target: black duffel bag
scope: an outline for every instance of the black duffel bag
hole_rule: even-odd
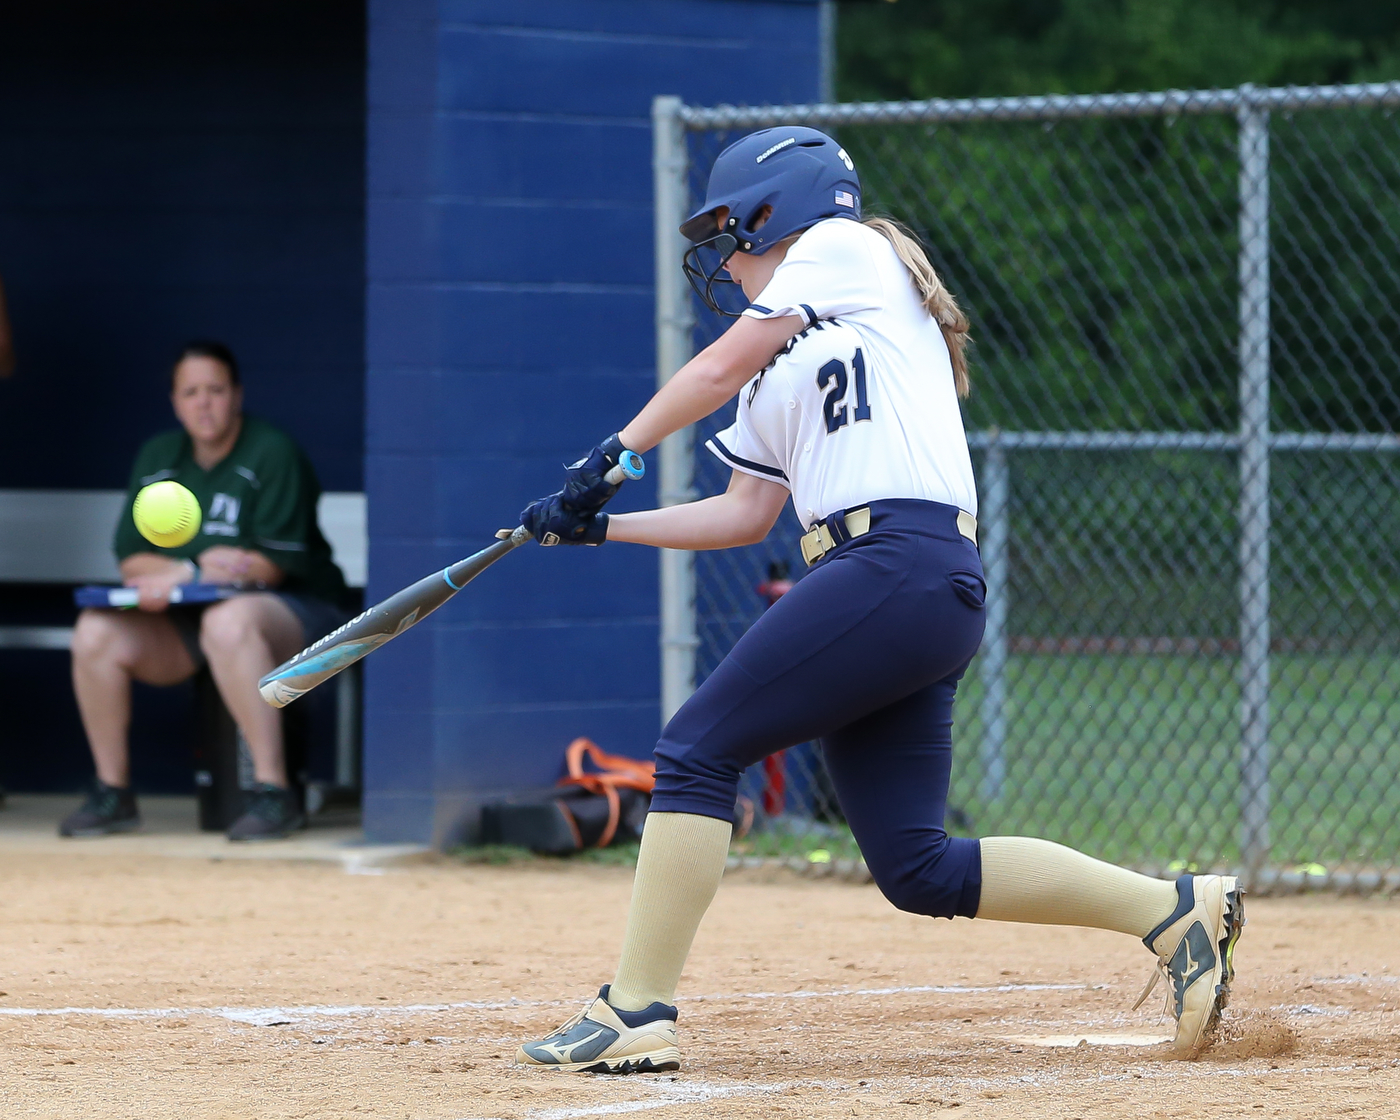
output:
[[[541,854],[565,854],[588,848],[603,848],[618,843],[636,842],[640,839],[654,783],[654,763],[608,754],[587,738],[576,738],[566,750],[567,775],[554,790],[537,792],[482,807],[481,843],[524,847]],[[585,770],[585,756],[594,764],[594,772]]]

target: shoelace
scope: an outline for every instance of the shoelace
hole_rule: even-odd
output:
[[[1167,963],[1159,958],[1154,967],[1144,988],[1136,1001],[1132,1006],[1132,1010],[1137,1010],[1148,998],[1160,980],[1165,976],[1170,980]],[[1168,1016],[1173,1016],[1173,1006],[1172,991],[1169,983],[1167,990],[1163,1013]]]
[[[577,1013],[554,1031],[545,1037],[550,1038],[566,1033],[586,1018],[587,1012],[591,1009],[592,1003]]]

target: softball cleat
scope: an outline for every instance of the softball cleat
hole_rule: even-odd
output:
[[[1233,953],[1244,924],[1243,891],[1236,876],[1184,875],[1177,880],[1179,903],[1172,914],[1142,940],[1158,956],[1158,967],[1133,1008],[1140,1007],[1164,974],[1171,986],[1166,1005],[1178,1024],[1172,1050],[1177,1057],[1196,1058],[1205,1046],[1208,1034],[1227,1004],[1234,975]]]
[[[609,985],[604,985],[596,999],[587,1007],[543,1039],[522,1044],[516,1056],[516,1064],[575,1072],[620,1074],[677,1070],[680,1066],[675,1007],[656,1002],[641,1011],[629,1012],[612,1007],[607,1000]]]

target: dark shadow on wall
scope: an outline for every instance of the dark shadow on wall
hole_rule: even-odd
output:
[[[248,408],[290,431],[307,449],[327,490],[362,489],[363,381],[365,6],[343,0],[139,0],[135,3],[63,2],[0,5],[0,274],[6,284],[18,358],[17,377],[0,383],[0,488],[108,488],[124,486],[135,449],[150,434],[172,426],[165,377],[174,349],[189,336],[227,339],[244,364]]]

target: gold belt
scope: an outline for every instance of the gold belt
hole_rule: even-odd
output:
[[[802,555],[807,565],[811,566],[844,541],[838,541],[826,521],[822,521],[810,531],[800,538]],[[867,534],[870,530],[871,513],[869,507],[862,507],[845,512],[842,518],[845,528],[845,539],[853,539]],[[975,545],[977,541],[977,523],[975,517],[965,511],[958,511],[957,528],[959,533]]]

